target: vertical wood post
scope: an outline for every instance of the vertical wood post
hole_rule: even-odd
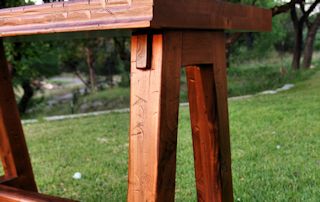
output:
[[[226,71],[225,48],[225,40],[223,32],[212,32],[212,44],[208,44],[209,47],[202,47],[212,49],[212,57],[213,65],[205,65],[191,66],[187,67],[187,75],[192,131],[194,151],[196,179],[198,197],[198,201],[204,201],[208,202],[215,201],[224,201],[229,202],[233,201],[231,166],[231,159],[228,114],[227,92]]]
[[[131,95],[130,132],[129,137],[130,141],[129,154],[129,177],[128,202],[152,201],[167,202],[174,201],[175,185],[176,157],[177,135],[180,82],[181,52],[181,33],[177,32],[165,32],[161,34],[153,34],[152,39],[152,44],[137,44],[147,40],[138,40],[137,36],[132,36],[131,53]],[[151,68],[143,69],[137,67],[137,61],[146,58],[147,51],[145,48],[139,48],[139,53],[137,47],[152,47]],[[140,53],[142,49],[146,53]]]
[[[213,62],[214,80],[216,92],[216,97],[218,121],[218,139],[220,151],[220,168],[222,191],[222,197],[223,201],[233,201],[233,189],[232,180],[231,157],[231,149],[230,138],[229,123],[228,100],[227,78],[226,57],[226,41],[224,32],[213,32]]]
[[[5,56],[2,39],[0,41],[0,149],[0,153],[4,169],[5,175],[2,183],[11,186],[25,190],[32,191],[37,191],[36,183],[35,182],[30,160],[19,115],[11,81],[11,76],[9,75],[8,68]]]

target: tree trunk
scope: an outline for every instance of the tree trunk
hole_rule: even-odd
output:
[[[295,43],[293,52],[292,67],[295,71],[296,70],[300,69],[300,61],[302,53],[303,41],[303,31],[304,21],[298,19],[297,12],[296,14],[296,9],[295,7],[291,9],[291,18],[293,23],[295,39]]]
[[[96,89],[96,77],[94,68],[93,64],[94,62],[93,55],[93,51],[91,47],[86,47],[86,58],[87,64],[89,71],[89,77],[91,89],[91,91],[95,91]]]
[[[311,26],[308,30],[305,46],[304,51],[303,64],[303,68],[308,69],[310,68],[312,60],[313,53],[314,47],[314,43],[318,28],[319,28],[320,24],[320,16],[319,14]]]
[[[121,60],[124,62],[125,66],[125,70],[129,72],[130,70],[130,52],[126,47],[126,42],[128,39],[129,38],[119,37],[114,37],[113,39],[115,46],[115,50],[119,55]]]
[[[302,53],[303,41],[303,28],[301,27],[299,27],[298,30],[295,31],[295,44],[293,53],[292,68],[296,70],[300,69],[300,62]]]
[[[23,97],[21,99],[19,103],[19,110],[21,114],[24,114],[26,111],[29,103],[34,94],[34,91],[29,80],[27,80],[22,83],[22,87],[24,91]]]
[[[22,114],[26,113],[28,106],[29,103],[34,94],[34,90],[31,85],[31,81],[29,80],[24,80],[21,85],[22,89],[23,89],[24,93],[18,104],[19,112]],[[15,54],[14,57],[14,61],[19,62],[21,61],[22,57],[21,49],[22,45],[21,42],[17,42],[13,44],[14,46],[14,50]],[[14,66],[12,72],[14,72],[15,67]]]
[[[127,38],[123,37],[114,37],[113,40],[115,45],[115,49],[119,55],[121,60],[126,61],[130,61],[130,50],[129,52],[126,48],[126,40],[128,40]]]
[[[91,88],[90,83],[87,82],[82,76],[80,72],[76,71],[74,73],[86,87],[86,88],[90,89]]]

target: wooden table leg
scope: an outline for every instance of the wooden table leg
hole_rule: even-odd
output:
[[[162,34],[155,34],[151,37],[147,37],[139,35],[132,37],[131,52],[132,56],[131,60],[131,103],[130,126],[129,171],[128,201],[156,201],[167,202],[174,201],[175,185],[176,159],[177,133],[179,102],[180,80],[181,54],[181,33],[175,32],[166,32]],[[149,62],[141,61],[147,59],[150,53],[152,54],[151,65],[144,65]],[[152,51],[147,51],[148,47],[152,47]]]
[[[233,199],[231,169],[231,162],[230,143],[228,117],[227,96],[227,91],[225,53],[225,41],[223,32],[212,33],[212,40],[213,44],[209,45],[213,47],[212,52],[213,56],[213,65],[207,65],[189,66],[186,71],[187,75],[192,130],[194,153],[197,190],[198,196],[198,201],[204,201],[208,202],[219,201],[224,201],[231,202]]]
[[[37,191],[36,182],[35,184],[33,173],[29,156],[20,119],[11,81],[11,77],[9,74],[7,64],[3,47],[3,43],[0,39],[0,149],[0,153],[5,174],[4,178],[2,183],[11,186],[25,190],[30,191]]]

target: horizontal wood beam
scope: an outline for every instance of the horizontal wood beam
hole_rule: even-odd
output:
[[[41,5],[35,5],[4,9],[0,9],[0,37],[67,32],[74,32],[98,30],[121,29],[136,29],[141,28],[164,29],[168,28],[173,29],[193,29],[220,30],[224,29],[248,31],[270,31],[271,27],[272,11],[266,9],[214,0],[110,0],[106,1],[100,0],[74,0],[76,1],[48,3]]]
[[[220,29],[246,31],[271,31],[272,25],[272,12],[268,9],[257,8],[257,7],[238,4],[221,1],[207,0],[164,0],[155,1],[153,21],[151,23],[151,27],[158,28],[177,28],[200,29]]]
[[[103,4],[101,0],[79,0],[76,1],[48,3],[41,5],[35,5],[4,9],[0,9],[0,37],[14,36],[21,35],[41,34],[63,32],[88,31],[95,30],[140,28],[149,27],[152,16],[152,2],[149,0],[134,0],[132,3],[131,0],[108,0],[108,4]]]
[[[74,200],[64,199],[56,197],[46,195],[37,193],[35,192],[31,192],[18,189],[3,185],[0,185],[0,201],[11,202],[22,202],[20,201],[29,202],[49,202],[47,201],[54,202],[75,202]]]

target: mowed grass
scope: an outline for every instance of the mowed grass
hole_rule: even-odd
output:
[[[229,103],[232,148],[234,195],[236,201],[319,201],[320,195],[320,71],[309,80],[298,84],[294,89],[274,95],[258,96],[252,98],[234,101]],[[24,126],[37,182],[41,192],[76,199],[82,201],[94,202],[125,201],[127,189],[127,166],[129,114],[112,114],[108,115],[56,122],[44,122]],[[177,176],[176,201],[196,201],[196,196],[193,163],[191,133],[188,108],[184,107],[180,110],[180,118],[178,141]],[[82,177],[79,181],[71,178],[75,172],[82,172]]]

